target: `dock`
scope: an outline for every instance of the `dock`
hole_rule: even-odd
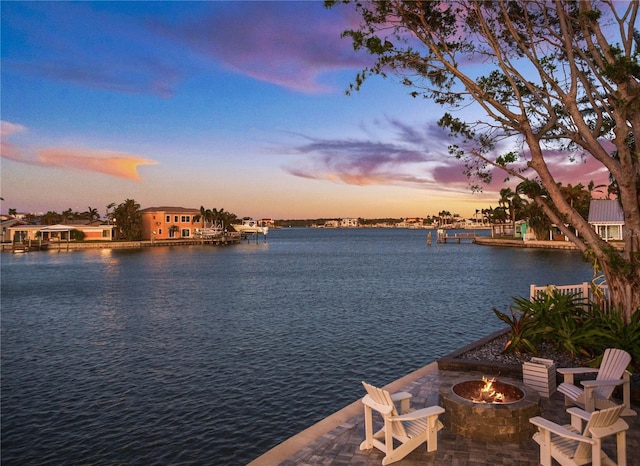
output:
[[[476,232],[470,233],[459,233],[450,235],[444,230],[438,230],[437,235],[437,243],[445,244],[448,242],[455,242],[459,244],[463,242],[463,241],[473,243],[478,236]]]

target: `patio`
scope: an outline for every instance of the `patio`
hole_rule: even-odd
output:
[[[364,418],[362,404],[359,400],[280,445],[253,461],[250,465],[272,465],[291,466],[346,465],[379,466],[384,455],[376,449],[360,451],[359,446],[364,438]],[[518,442],[493,442],[469,439],[456,434],[445,428],[438,433],[438,451],[427,454],[426,448],[420,447],[396,464],[400,466],[429,465],[479,466],[484,465],[538,465],[539,447],[530,437]],[[459,380],[486,375],[479,371],[467,370],[449,370],[439,369],[437,363],[433,363],[385,387],[392,392],[407,391],[413,395],[412,406],[418,408],[438,404],[440,391],[447,390]],[[569,415],[565,412],[564,397],[556,391],[550,398],[541,397],[541,415],[549,420],[564,424],[569,423]],[[640,466],[640,416],[624,417],[630,427],[627,433],[627,457],[629,466]],[[603,448],[612,459],[616,458],[615,437],[604,442]],[[506,381],[510,378],[521,383],[522,379],[506,376],[499,378]]]

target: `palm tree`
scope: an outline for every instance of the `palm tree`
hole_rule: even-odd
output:
[[[582,217],[586,219],[588,217],[589,205],[591,198],[591,192],[580,183],[574,186],[570,184],[563,187],[561,183],[557,183],[565,199],[573,209],[574,207]]]
[[[9,208],[8,211],[8,215],[15,218],[17,215],[17,210],[14,208]]]
[[[116,206],[116,204],[112,202],[106,206],[106,218],[109,225],[113,219],[113,214],[109,212],[112,209]]]
[[[94,219],[97,220],[101,219],[100,218],[100,214],[98,212],[98,210],[94,208],[88,207],[87,213],[86,211],[85,214],[88,218],[89,222],[92,223]]]
[[[209,209],[205,209],[203,205],[200,208],[200,213],[194,216],[194,220],[196,221],[200,221],[202,222],[202,226],[203,230],[206,226],[206,221],[211,221],[212,217],[212,211]]]
[[[180,229],[179,228],[177,225],[171,225],[169,228],[169,237],[171,238],[175,238],[176,233],[178,233]]]
[[[130,240],[139,240],[142,236],[142,217],[140,211],[140,205],[135,200],[127,199],[115,208],[114,213],[114,218],[119,231],[119,235],[121,239]]]
[[[70,208],[69,208],[61,213],[61,220],[63,224],[66,224],[75,217],[75,215],[72,209]]]
[[[219,223],[221,228],[224,228],[225,220],[228,220],[228,213],[224,211],[224,207],[219,210],[217,208],[213,208],[211,212],[212,212],[212,219],[216,226],[217,226]]]

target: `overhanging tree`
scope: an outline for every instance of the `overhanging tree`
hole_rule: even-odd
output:
[[[639,2],[534,0],[522,1],[409,1],[349,2],[362,18],[358,27],[344,32],[344,36],[350,37],[356,50],[369,51],[375,62],[358,74],[349,91],[358,90],[369,76],[396,72],[415,97],[424,97],[447,108],[438,123],[458,139],[449,147],[452,154],[464,160],[474,189],[480,189],[481,182],[490,182],[496,166],[522,182],[540,183],[542,190],[534,199],[543,211],[586,256],[596,261],[606,277],[614,304],[623,310],[626,320],[640,308],[640,165],[636,143],[640,135],[640,34],[635,30]],[[568,158],[592,158],[609,172],[614,191],[624,212],[624,252],[617,251],[598,236],[585,219],[565,198],[549,161],[560,152]],[[475,106],[482,116],[477,120],[467,121],[448,112]],[[339,2],[327,1],[327,7]]]

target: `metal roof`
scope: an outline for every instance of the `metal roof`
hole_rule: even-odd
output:
[[[624,214],[617,200],[599,199],[591,200],[589,209],[588,222],[592,224],[624,224]]]

